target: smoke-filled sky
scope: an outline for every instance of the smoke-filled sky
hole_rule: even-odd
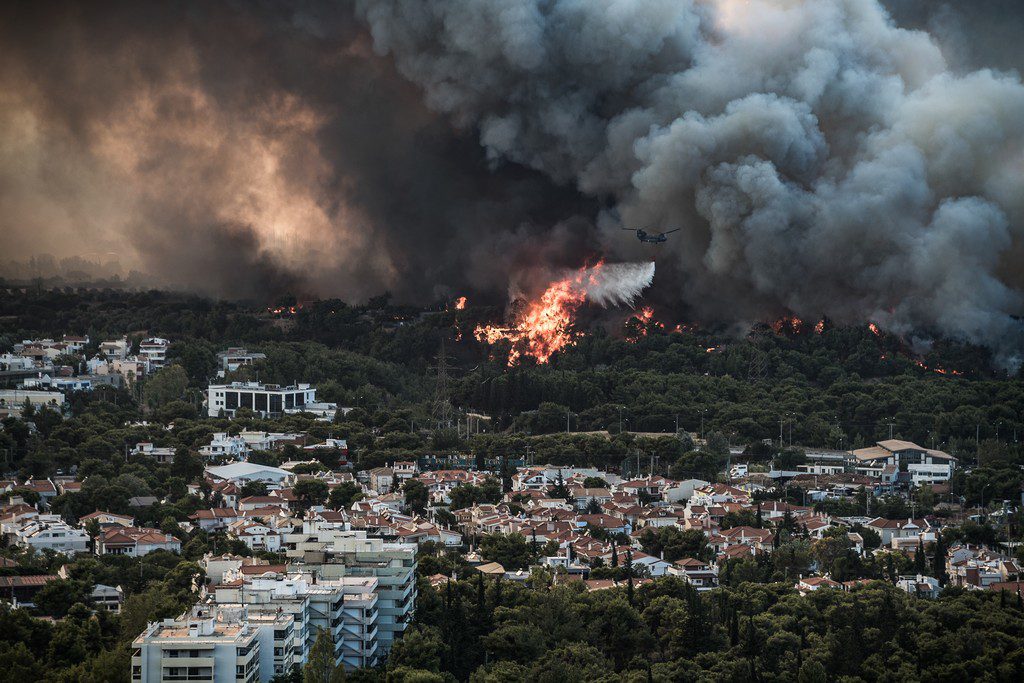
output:
[[[899,332],[948,335],[988,344],[1005,357],[1019,354],[1024,206],[1024,87],[1015,71],[1023,62],[1024,7],[1009,0],[950,3],[914,0],[363,0],[354,2],[187,2],[8,3],[0,13],[0,262],[46,252],[59,257],[90,254],[150,273],[158,281],[226,296],[257,296],[290,291],[357,299],[388,289],[410,300],[456,293],[498,298],[526,272],[580,264],[597,256],[632,261],[658,259],[653,297],[694,319],[727,322],[791,313],[848,322],[870,319]],[[659,247],[639,244],[622,226],[681,230]]]

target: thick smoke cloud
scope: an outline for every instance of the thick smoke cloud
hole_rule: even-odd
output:
[[[471,289],[503,298],[510,273],[540,258],[551,263],[588,249],[590,223],[573,217],[594,215],[594,204],[532,170],[507,167],[489,174],[485,156],[471,132],[458,130],[423,104],[420,90],[373,53],[365,27],[353,17],[350,2],[206,2],[188,3],[23,3],[6,6],[0,18],[0,263],[45,252],[58,257],[114,258],[162,283],[218,295],[263,297],[287,292],[359,299],[388,290],[416,300]],[[558,223],[557,236],[538,254],[538,234],[548,235]]]
[[[699,321],[743,322],[792,312],[809,319],[824,315],[842,323],[870,319],[905,333],[946,334],[991,345],[1007,360],[1020,353],[1023,267],[1024,89],[1011,69],[1024,63],[1014,28],[1024,26],[1024,10],[1007,0],[960,3],[917,0],[724,0],[360,0],[356,3],[211,0],[158,5],[121,2],[7,4],[0,18],[0,262],[47,251],[57,257],[113,258],[169,284],[227,296],[265,296],[288,291],[357,299],[389,289],[408,301],[452,293],[502,300],[511,286],[535,291],[542,275],[605,258],[631,262],[659,260],[652,296]],[[621,226],[682,230],[660,247],[640,245]]]
[[[878,0],[492,0],[485,2],[359,0],[359,12],[371,28],[376,50],[393,57],[401,73],[424,88],[428,106],[477,131],[493,163],[512,162],[533,168],[614,206],[599,218],[606,248],[633,258],[643,247],[622,247],[621,225],[683,230],[666,246],[659,272],[702,319],[744,319],[790,311],[806,319],[824,315],[845,323],[869,319],[901,332],[922,330],[989,344],[1009,361],[1021,351],[1021,270],[1014,260],[1024,221],[1024,88],[1015,74],[952,68],[939,43],[926,32],[899,28]]]

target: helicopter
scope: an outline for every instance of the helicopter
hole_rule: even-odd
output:
[[[679,228],[664,232],[651,234],[642,229],[622,228],[620,229],[627,231],[634,232],[641,243],[659,244],[667,241],[667,235],[681,230]]]

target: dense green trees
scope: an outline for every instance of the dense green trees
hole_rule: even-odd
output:
[[[482,538],[480,545],[480,551],[482,556],[489,561],[500,563],[508,571],[512,571],[527,568],[536,558],[536,554],[530,542],[523,535],[516,533],[510,534],[490,534]]]
[[[1024,661],[1018,647],[1024,635],[1024,611],[994,594],[950,590],[938,601],[916,599],[880,582],[848,592],[825,589],[800,598],[788,584],[744,585],[701,594],[680,579],[668,577],[639,587],[632,606],[622,588],[587,593],[578,582],[540,589],[489,579],[482,594],[475,578],[450,584],[436,592],[425,587],[417,623],[390,661],[389,668],[419,669],[477,681],[593,681],[762,680],[766,681],[861,680],[1012,680],[1024,675]]]

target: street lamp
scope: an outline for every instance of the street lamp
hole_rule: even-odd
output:
[[[985,512],[984,498],[985,490],[991,485],[991,481],[982,486],[981,495],[982,520],[984,522],[986,517]]]

